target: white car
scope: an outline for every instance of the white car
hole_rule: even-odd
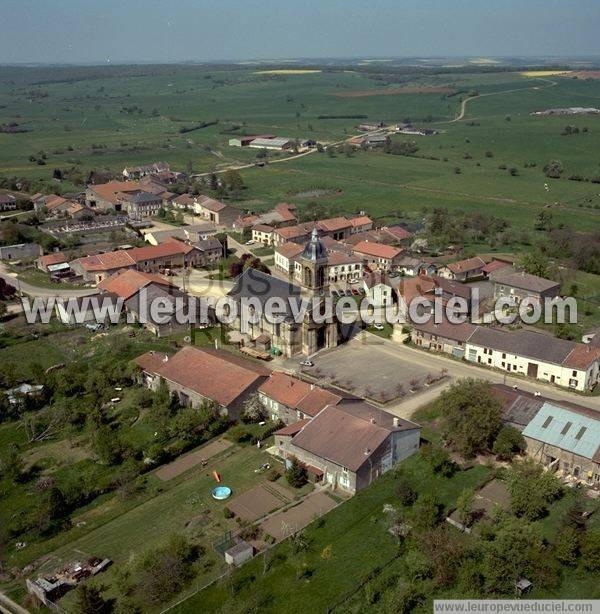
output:
[[[383,324],[379,323],[375,323],[373,326],[374,329],[380,331],[384,330],[385,328]]]
[[[255,241],[254,240],[250,240],[248,241],[244,244],[248,246],[250,245],[254,245],[255,243]]]
[[[314,364],[311,360],[307,359],[305,359],[298,364],[303,367],[313,367],[314,365]]]
[[[360,282],[360,280],[356,279],[352,279],[348,280],[348,283],[351,284],[356,284]]]

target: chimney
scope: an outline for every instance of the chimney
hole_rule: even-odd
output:
[[[399,418],[395,416],[393,418],[393,426],[395,427],[399,427]]]
[[[371,417],[370,420],[371,424],[376,424],[376,421],[374,417]]]

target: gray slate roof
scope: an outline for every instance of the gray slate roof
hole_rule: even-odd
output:
[[[574,342],[555,338],[545,334],[524,330],[508,332],[492,328],[477,327],[469,339],[470,344],[489,348],[509,354],[518,355],[550,363],[561,364],[578,344]]]
[[[494,275],[493,282],[497,284],[509,286],[532,292],[541,292],[560,287],[559,283],[537,276],[522,272],[509,271],[505,272],[501,270]]]

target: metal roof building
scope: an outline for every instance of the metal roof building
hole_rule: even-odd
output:
[[[524,436],[552,445],[586,458],[600,460],[599,450],[600,446],[600,420],[547,402],[540,409],[536,415],[523,431]]]

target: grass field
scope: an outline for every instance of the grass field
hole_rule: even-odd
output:
[[[315,154],[264,169],[249,169],[243,175],[251,190],[246,198],[268,202],[316,187],[343,189],[337,198],[317,197],[311,199],[349,211],[361,208],[373,215],[410,214],[442,204],[452,208],[490,210],[518,224],[529,225],[532,217],[543,204],[553,206],[556,220],[590,230],[598,228],[600,216],[598,189],[591,183],[562,180],[546,181],[542,168],[550,159],[559,158],[565,167],[564,177],[577,174],[592,178],[600,175],[600,160],[592,154],[600,147],[600,117],[534,117],[532,111],[559,106],[599,106],[600,85],[597,81],[534,73],[462,74],[404,78],[383,86],[359,71],[285,69],[258,74],[248,68],[176,67],[125,72],[124,76],[107,71],[74,77],[59,72],[56,79],[40,79],[39,71],[25,72],[21,82],[14,83],[12,72],[0,74],[0,124],[15,122],[29,132],[0,135],[0,173],[50,179],[53,167],[76,167],[82,175],[94,168],[122,169],[126,165],[162,159],[183,170],[190,159],[195,171],[211,171],[232,163],[252,161],[257,151],[228,147],[227,140],[234,134],[272,133],[285,136],[335,141],[355,133],[360,116],[393,123],[409,118],[417,124],[427,122],[441,133],[432,137],[418,137],[419,155],[437,160],[370,153],[332,159]],[[474,91],[481,95],[468,103],[464,120],[455,123],[461,100]],[[589,128],[587,132],[569,136],[560,135],[566,124]],[[189,132],[179,130],[218,120],[217,124]],[[36,163],[42,150],[47,155],[43,167]],[[511,167],[518,168],[518,177],[507,172]]]

